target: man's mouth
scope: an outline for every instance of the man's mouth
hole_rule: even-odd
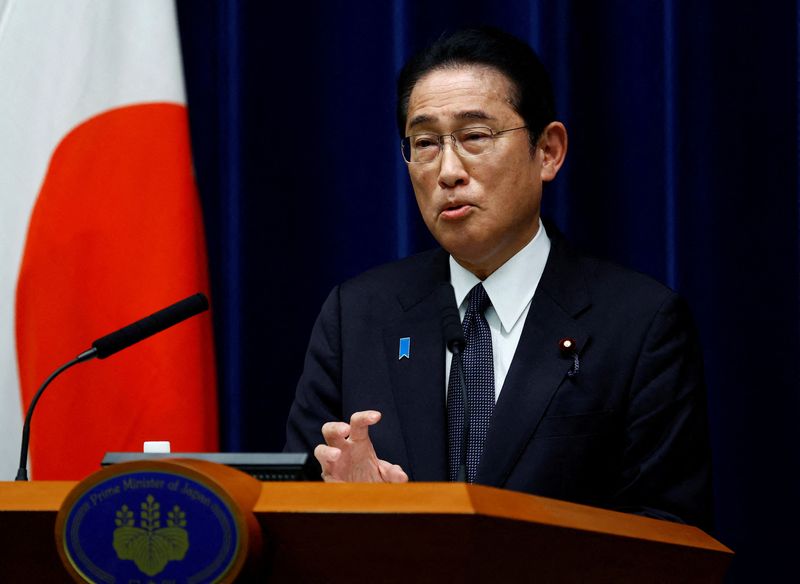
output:
[[[443,219],[450,220],[456,220],[467,216],[473,207],[472,205],[465,203],[453,203],[444,207],[440,213],[440,215]]]

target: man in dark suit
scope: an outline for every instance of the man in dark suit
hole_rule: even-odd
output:
[[[687,307],[675,293],[647,277],[576,253],[551,225],[542,223],[539,212],[543,183],[554,179],[566,156],[567,132],[555,118],[550,83],[540,62],[527,45],[496,29],[460,31],[435,43],[407,64],[398,80],[398,118],[403,152],[423,219],[442,248],[370,271],[335,288],[325,302],[312,334],[304,369],[287,425],[287,450],[314,450],[328,481],[444,481],[464,474],[468,481],[700,525],[710,526],[710,467],[700,349]],[[464,323],[465,390],[442,337],[442,288],[450,283]]]

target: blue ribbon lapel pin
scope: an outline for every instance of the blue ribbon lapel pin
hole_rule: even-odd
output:
[[[411,337],[404,337],[399,339],[399,349],[398,360],[405,358],[410,360],[411,344]]]

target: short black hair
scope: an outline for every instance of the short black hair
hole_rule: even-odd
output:
[[[551,82],[548,74],[535,52],[528,44],[505,32],[493,27],[480,27],[460,30],[441,37],[431,45],[414,55],[401,70],[397,83],[397,121],[400,138],[404,137],[410,96],[417,82],[430,71],[476,65],[491,67],[505,75],[512,84],[511,105],[524,120],[529,132],[531,144],[535,144],[546,125],[555,120],[555,108]]]

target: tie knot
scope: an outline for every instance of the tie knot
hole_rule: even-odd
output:
[[[473,287],[468,296],[469,303],[467,309],[467,313],[483,314],[487,308],[491,305],[491,301],[489,297],[481,283],[479,283]]]

